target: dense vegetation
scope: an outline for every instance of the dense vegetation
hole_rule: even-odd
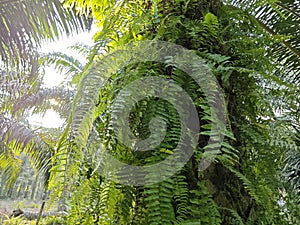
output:
[[[3,46],[0,50],[3,67],[0,86],[1,102],[0,127],[1,149],[0,153],[1,185],[1,194],[12,197],[33,198],[41,195],[38,187],[43,186],[43,199],[47,198],[46,205],[53,204],[68,213],[60,223],[73,224],[276,224],[299,224],[300,164],[299,150],[300,130],[299,110],[300,20],[300,1],[271,0],[261,1],[180,0],[108,1],[65,0],[61,6],[55,1],[40,1],[49,6],[49,19],[44,20],[44,13],[38,14],[35,20],[31,15],[33,1],[23,2],[0,1],[2,22],[0,29],[7,29],[8,36],[1,33],[0,40]],[[91,47],[78,45],[74,46],[87,60],[86,66],[61,52],[43,56],[33,54],[36,45],[45,38],[57,36],[59,28],[66,31],[89,28],[91,18],[99,28],[94,37],[95,44]],[[67,120],[62,130],[35,129],[25,120],[28,114],[43,112],[51,107]],[[72,78],[63,88],[51,90],[40,88],[45,64],[54,64],[59,71],[69,74]],[[13,10],[20,10],[27,19],[23,24],[24,36],[32,37],[31,41],[13,36],[21,25],[10,23]],[[198,118],[193,117],[193,111],[179,100],[177,87],[183,89],[192,102]],[[200,131],[183,124],[182,119],[196,125],[199,120]],[[194,148],[190,158],[176,149]],[[138,82],[138,91],[125,89],[135,82],[142,80],[146,85]],[[168,91],[168,101],[162,98],[154,90],[163,92],[165,87]],[[27,173],[41,176],[44,180],[23,178]],[[182,158],[187,159],[180,170],[173,169]],[[165,48],[157,41],[163,41],[174,48]],[[128,137],[128,128],[135,137],[134,141]],[[197,71],[212,75],[209,80]],[[154,146],[149,152],[140,150],[149,146]],[[127,119],[125,110],[132,102]],[[195,57],[201,59],[201,65],[194,62]],[[174,44],[186,48],[182,52]],[[203,159],[208,160],[211,164],[203,164]],[[161,136],[161,130],[165,130],[165,136]],[[32,168],[27,165],[30,158]],[[159,117],[159,123],[152,122]]]

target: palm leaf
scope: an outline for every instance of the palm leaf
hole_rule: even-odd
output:
[[[274,60],[287,69],[284,75],[286,80],[299,83],[300,81],[300,73],[299,69],[300,65],[300,2],[296,0],[266,0],[262,1],[238,0],[227,0],[228,3],[235,7],[241,8],[247,11],[256,19],[257,23],[273,37],[273,45],[269,50],[269,54]]]
[[[294,188],[298,193],[300,196],[300,154],[298,151],[290,150],[287,155],[286,160],[286,164],[284,170],[284,174],[287,180]]]
[[[63,118],[67,118],[70,110],[74,93],[72,91],[61,88],[54,88],[50,89],[46,88],[42,88],[44,89],[40,89],[35,93],[30,93],[22,96],[14,101],[12,109],[12,115],[24,115],[25,109],[32,109],[34,113],[45,113],[48,109],[52,109],[58,113]]]
[[[68,55],[61,52],[52,52],[54,53],[50,53],[44,56],[45,62],[46,64],[50,65],[54,65],[55,69],[59,72],[61,73],[64,72],[68,75],[72,75],[77,74],[82,72],[83,68],[83,66],[79,60],[74,58],[74,57]]]
[[[22,165],[19,163],[15,163],[20,161],[20,157],[23,152],[32,160],[32,165],[41,173],[45,175],[46,180],[48,179],[50,166],[51,166],[51,159],[52,151],[50,146],[36,133],[24,125],[19,122],[9,118],[1,114],[0,117],[0,158],[1,163],[0,168],[10,179],[14,179],[17,177],[12,174],[17,174],[19,168],[17,165]]]
[[[66,10],[58,0],[14,0],[10,1],[6,0],[0,0],[0,13],[1,17],[0,24],[0,54],[1,58],[4,62],[13,61],[18,61],[21,57],[23,64],[31,57],[35,54],[34,50],[43,40],[50,39],[54,40],[54,38],[60,36],[58,35],[65,32],[68,36],[72,32],[78,32],[86,29],[90,27],[90,21],[83,17],[78,17],[73,10]]]

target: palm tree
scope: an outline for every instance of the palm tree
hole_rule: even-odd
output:
[[[12,187],[18,176],[21,168],[23,164],[24,154],[29,157],[36,171],[44,175],[45,181],[49,178],[49,170],[51,166],[51,157],[54,153],[55,135],[51,134],[51,129],[32,127],[28,122],[26,118],[33,113],[44,113],[51,108],[58,112],[64,118],[68,113],[72,99],[72,92],[59,88],[50,89],[44,88],[39,88],[40,84],[37,79],[35,82],[29,83],[26,75],[22,76],[18,73],[11,72],[8,76],[3,70],[1,74],[0,91],[1,95],[0,118],[1,127],[0,132],[1,147],[0,148],[0,158],[1,164],[0,169],[2,173],[2,179],[5,180],[8,187]],[[60,132],[57,128],[56,135]],[[55,98],[55,104],[51,103]]]
[[[10,1],[2,0],[0,2],[1,19],[0,26],[0,63],[2,66],[0,73],[0,94],[1,98],[0,113],[1,126],[0,131],[1,148],[0,155],[2,178],[11,188],[18,176],[22,165],[23,154],[25,153],[30,159],[36,169],[45,175],[46,182],[48,180],[51,161],[51,156],[54,152],[53,148],[54,144],[53,140],[54,136],[48,135],[44,135],[45,129],[32,130],[25,118],[33,112],[36,113],[44,113],[47,109],[51,108],[57,111],[64,116],[68,113],[70,102],[72,98],[72,93],[61,88],[55,89],[40,89],[42,76],[40,59],[37,53],[37,49],[43,41],[52,40],[64,34],[69,35],[74,32],[79,32],[90,28],[91,20],[86,17],[81,17],[77,16],[74,10],[66,10],[60,2],[55,0],[47,0],[43,1],[31,0],[14,0]],[[56,104],[51,104],[51,99],[56,99]]]

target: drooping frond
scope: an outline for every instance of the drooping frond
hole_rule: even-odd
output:
[[[28,73],[30,72],[24,70],[22,71],[17,72],[13,70],[10,71],[0,70],[0,112],[9,111],[11,111],[14,103],[18,99],[25,95],[36,92],[40,85],[40,82],[37,73],[32,76]]]
[[[90,22],[84,17],[78,17],[73,10],[66,10],[58,0],[25,0],[27,1],[19,0],[14,0],[10,1],[6,0],[0,0],[0,55],[2,60],[6,62],[9,61],[17,61],[21,58],[23,62],[27,62],[28,59],[35,54],[35,48],[40,44],[42,40],[49,39],[53,39],[62,33],[71,34],[71,32],[78,32],[88,28],[90,26]]]
[[[68,75],[70,74],[71,75],[77,74],[82,72],[83,68],[83,66],[81,62],[77,59],[73,57],[63,53],[59,52],[52,52],[54,53],[50,53],[44,56],[45,64],[52,65],[54,65],[55,69],[59,71],[61,73],[63,72]]]
[[[300,197],[300,152],[294,150],[290,150],[287,155],[286,161],[286,165],[284,169],[284,173],[288,182],[292,185],[299,195]]]
[[[24,152],[32,161],[32,165],[40,172],[46,176],[48,176],[49,169],[51,164],[51,158],[52,152],[50,146],[36,133],[19,122],[8,118],[2,114],[0,116],[0,159],[1,163],[0,168],[2,171],[6,171],[8,176],[16,173],[16,171],[19,167],[16,165],[21,165],[20,157]],[[11,165],[17,162],[20,162],[12,166]]]
[[[271,57],[277,62],[287,69],[284,75],[286,80],[292,81],[300,83],[300,73],[299,69],[300,65],[300,2],[296,0],[266,0],[262,1],[238,0],[227,0],[226,2],[236,7],[244,9],[256,18],[258,25],[268,32],[273,38],[273,45],[268,49]]]
[[[62,118],[67,118],[67,116],[71,107],[73,97],[74,93],[72,91],[61,88],[54,88],[52,89],[44,88],[39,90],[35,93],[30,93],[22,96],[15,101],[13,105],[12,112],[14,114],[23,113],[25,109],[33,109],[33,113],[45,113],[47,109],[52,109],[59,113]]]

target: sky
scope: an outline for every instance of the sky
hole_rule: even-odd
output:
[[[92,27],[91,32],[83,32],[79,34],[75,34],[69,37],[63,37],[56,41],[48,43],[46,43],[41,46],[40,53],[61,52],[72,56],[82,61],[85,60],[77,52],[73,50],[67,48],[77,43],[81,43],[89,45],[93,44],[92,38],[94,33],[95,27]],[[43,117],[37,114],[33,115],[28,118],[29,123],[35,126],[40,126],[48,128],[57,128],[62,126],[64,122],[59,116],[56,112],[50,109],[45,114]],[[50,66],[45,69],[45,74],[43,82],[45,87],[51,88],[58,87],[65,78],[64,74],[61,74],[54,70],[54,66]]]

